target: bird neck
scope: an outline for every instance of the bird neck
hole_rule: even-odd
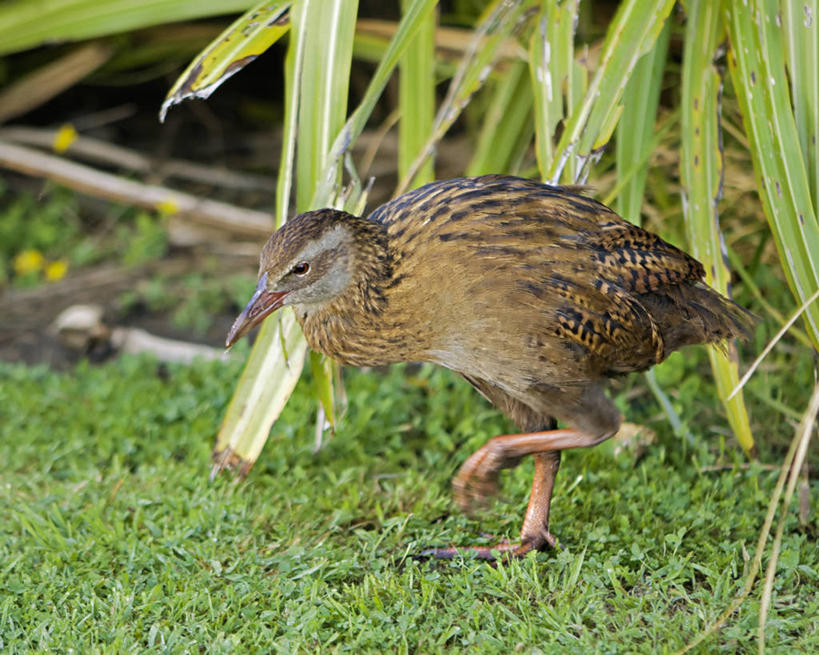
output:
[[[379,318],[384,314],[387,304],[386,294],[394,273],[395,265],[393,254],[389,246],[387,233],[382,225],[360,217],[353,219],[353,254],[351,283],[347,293],[337,299],[332,303],[336,312],[357,314],[362,313],[373,319]]]
[[[376,365],[386,363],[387,343],[381,343],[384,330],[390,331],[389,291],[392,287],[395,266],[387,235],[382,225],[360,217],[349,217],[347,224],[352,234],[351,255],[351,277],[349,285],[341,295],[318,307],[296,307],[296,314],[311,348],[347,364],[356,365]]]

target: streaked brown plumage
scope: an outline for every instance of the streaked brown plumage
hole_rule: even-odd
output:
[[[716,342],[747,334],[751,321],[747,312],[704,285],[702,264],[654,235],[625,221],[603,205],[573,191],[514,177],[492,175],[435,182],[405,194],[361,218],[327,208],[294,217],[272,236],[262,251],[259,288],[227,339],[229,346],[277,307],[292,304],[310,346],[348,365],[381,365],[404,361],[430,361],[457,371],[528,434],[497,437],[468,459],[454,481],[456,500],[465,507],[495,492],[499,470],[515,465],[524,455],[535,455],[535,481],[519,545],[506,548],[519,555],[555,542],[548,529],[548,510],[561,449],[591,446],[615,434],[621,417],[603,390],[608,376],[647,369],[684,345]],[[574,429],[554,430],[556,417]],[[453,549],[440,549],[432,554],[449,557]],[[479,555],[488,557],[489,549],[478,549]]]

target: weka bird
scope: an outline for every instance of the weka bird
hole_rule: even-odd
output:
[[[751,315],[701,282],[705,271],[699,262],[655,235],[625,221],[607,207],[572,190],[509,176],[490,175],[434,182],[400,196],[363,218],[333,209],[310,211],[294,218],[273,234],[262,251],[258,288],[226,338],[228,347],[278,307],[292,305],[310,347],[348,365],[372,366],[411,361],[434,362],[458,372],[515,423],[523,434],[496,436],[467,460],[453,481],[456,501],[465,509],[496,492],[499,472],[531,454],[535,459],[535,476],[519,543],[469,549],[489,559],[493,547],[518,556],[556,543],[549,529],[550,501],[562,449],[594,446],[617,433],[621,416],[603,390],[608,377],[647,369],[684,345],[717,342],[748,333]],[[453,556],[457,548],[429,551],[439,557]],[[558,430],[555,418],[570,426]]]

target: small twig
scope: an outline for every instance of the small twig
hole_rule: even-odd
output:
[[[730,401],[744,386],[750,378],[756,369],[767,356],[776,344],[809,306],[810,304],[819,299],[819,290],[817,290],[800,306],[769,342],[738,383],[727,398]]]
[[[189,364],[198,358],[207,361],[237,359],[237,354],[224,352],[221,348],[215,348],[202,344],[161,337],[139,328],[131,327],[115,327],[111,332],[111,343],[119,353],[135,354],[148,353],[152,355],[162,362],[176,362]]]
[[[443,55],[455,58],[462,56],[469,50],[473,32],[463,28],[446,27],[438,26],[435,31],[435,48]],[[388,41],[393,38],[397,30],[397,22],[378,19],[365,18],[357,20],[356,27],[357,34],[373,36]],[[498,55],[500,59],[517,60],[526,59],[526,52],[515,38],[508,37],[498,46]]]
[[[767,471],[775,471],[780,469],[781,465],[765,464],[761,464],[757,462],[743,462],[745,463],[718,465],[709,465],[703,466],[698,469],[698,472],[702,473],[709,472],[716,472],[735,469],[742,470],[746,470],[752,468],[756,468]]]
[[[47,178],[81,192],[110,200],[151,210],[162,210],[192,222],[259,238],[267,237],[273,231],[274,223],[272,215],[263,212],[241,208],[227,203],[209,200],[156,185],[149,185],[129,180],[69,161],[61,157],[45,154],[33,149],[0,141],[0,166],[28,175]]]
[[[362,157],[360,166],[361,176],[367,176],[384,139],[389,132],[395,125],[401,117],[400,111],[397,107],[387,117],[379,128],[375,132],[374,137]]]
[[[810,478],[808,462],[805,461],[802,468],[799,486],[799,509],[798,513],[800,525],[804,527],[809,523],[810,517],[811,499],[810,482]]]
[[[154,159],[134,150],[89,137],[77,136],[64,153],[91,163],[118,167],[136,173],[157,175],[161,177],[172,177],[219,187],[240,190],[271,190],[273,183],[272,179],[264,176],[245,173],[238,173],[219,167],[206,166],[185,160],[171,159],[158,163]],[[58,130],[16,126],[0,130],[0,139],[22,145],[27,145],[51,149],[58,134]]]
[[[819,411],[819,383],[814,389],[807,409],[792,442],[797,445],[792,467],[790,468],[787,486],[780,516],[771,549],[771,553],[766,572],[765,580],[760,602],[758,629],[758,652],[762,655],[765,650],[765,626],[773,592],[773,586],[788,510],[802,469]]]
[[[689,444],[694,445],[696,441],[690,431],[683,424],[673,405],[657,381],[654,371],[651,370],[645,373],[645,378],[650,389],[656,399],[660,404],[670,424],[675,435],[679,438],[684,438]]]
[[[74,117],[71,122],[78,132],[83,132],[96,129],[114,124],[133,116],[138,112],[138,104],[131,102],[125,102],[125,103],[105,108],[98,111],[87,113]]]

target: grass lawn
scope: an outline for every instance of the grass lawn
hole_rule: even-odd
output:
[[[670,652],[684,645],[715,618],[740,590],[778,472],[754,464],[747,468],[735,445],[713,428],[725,429],[706,374],[690,373],[672,386],[696,443],[674,438],[638,376],[619,388],[618,401],[632,422],[651,424],[659,436],[642,457],[615,453],[612,445],[565,454],[553,505],[553,528],[564,550],[536,554],[497,569],[479,561],[421,562],[410,557],[429,546],[481,542],[481,532],[515,539],[526,502],[532,462],[504,474],[503,497],[477,520],[461,516],[451,501],[449,479],[473,449],[510,426],[465,383],[444,370],[395,367],[386,372],[346,370],[349,409],[340,430],[317,456],[311,453],[315,406],[307,376],[299,385],[249,478],[239,483],[228,475],[208,484],[209,450],[242,365],[220,362],[168,367],[146,358],[126,357],[99,367],[83,364],[67,373],[0,363],[0,649],[3,653],[236,652],[388,652],[573,653]],[[787,525],[766,633],[769,653],[819,653],[819,555],[815,509],[808,526],[800,528],[794,512]],[[759,585],[726,627],[694,652],[755,652]],[[702,471],[714,461],[730,464],[721,471]],[[701,351],[692,366],[704,371]]]

